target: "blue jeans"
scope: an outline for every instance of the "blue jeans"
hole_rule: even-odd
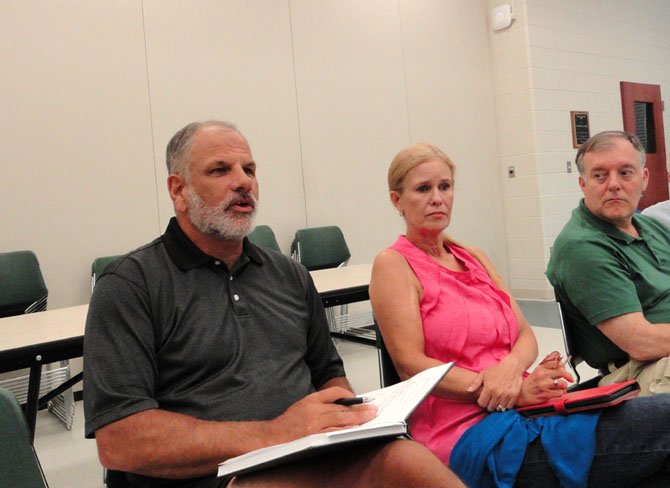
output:
[[[596,453],[590,470],[588,486],[594,488],[638,487],[643,488],[670,487],[670,393],[631,399],[618,406],[604,409],[596,430]],[[529,445],[515,486],[519,488],[559,488],[560,484],[549,466],[539,438]]]

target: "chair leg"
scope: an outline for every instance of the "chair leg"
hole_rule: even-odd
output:
[[[47,409],[62,422],[68,430],[72,429],[75,413],[75,408],[74,395],[71,387],[64,391],[49,401]],[[68,361],[61,361],[59,366],[53,368],[54,365],[50,365],[50,369],[48,373],[53,374],[49,382],[49,389],[52,389],[65,382],[71,378],[69,363]]]
[[[336,321],[334,307],[328,307],[326,309],[325,308],[326,316],[330,331],[335,332],[339,332],[338,329]]]

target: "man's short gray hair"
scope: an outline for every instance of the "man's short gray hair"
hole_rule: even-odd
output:
[[[646,161],[645,150],[640,140],[635,134],[623,131],[603,131],[591,137],[584,143],[580,147],[577,152],[575,161],[580,175],[584,175],[584,158],[587,153],[598,152],[610,149],[612,147],[614,139],[624,139],[631,143],[634,148],[638,153],[640,165],[644,168]]]
[[[210,120],[201,122],[193,122],[188,124],[173,135],[168,144],[166,150],[166,163],[169,174],[177,174],[189,181],[189,162],[191,145],[194,135],[199,129],[212,126],[232,130],[242,135],[236,125],[230,122],[219,120]]]

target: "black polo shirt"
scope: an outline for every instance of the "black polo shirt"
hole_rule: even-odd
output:
[[[164,235],[147,245],[134,251],[107,268],[96,283],[87,318],[84,346],[84,381],[85,435],[90,438],[104,425],[146,409],[159,408],[209,420],[265,420],[278,416],[289,406],[333,378],[344,375],[343,365],[331,340],[322,304],[309,274],[304,267],[282,254],[253,245],[245,238],[242,255],[230,272],[224,263],[200,251],[187,237],[173,217]]]

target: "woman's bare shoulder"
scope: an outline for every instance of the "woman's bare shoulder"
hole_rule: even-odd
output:
[[[389,265],[391,264],[405,261],[405,258],[397,251],[393,249],[387,248],[378,253],[374,261],[374,265]]]
[[[376,256],[374,261],[372,271],[373,275],[377,275],[381,274],[388,275],[396,275],[401,272],[405,273],[409,268],[407,261],[403,255],[397,251],[392,249],[385,249]]]

